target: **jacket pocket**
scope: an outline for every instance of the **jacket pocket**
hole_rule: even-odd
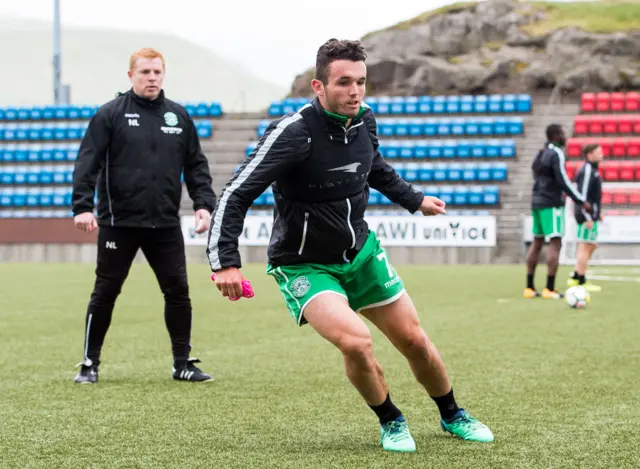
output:
[[[305,212],[304,222],[303,227],[301,242],[298,251],[298,255],[302,255],[305,245],[307,236],[309,217],[309,212]]]

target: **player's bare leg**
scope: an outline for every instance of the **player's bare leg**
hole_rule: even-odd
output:
[[[549,299],[561,299],[562,295],[555,289],[555,279],[558,268],[560,252],[562,245],[562,238],[558,237],[550,238],[547,254],[547,263],[548,271],[547,284],[545,288],[542,292],[542,298]]]
[[[365,310],[361,313],[380,329],[406,358],[416,379],[424,388],[427,393],[436,403],[440,412],[442,429],[467,440],[487,442],[493,441],[494,437],[489,428],[472,417],[464,410],[457,406],[445,366],[435,346],[431,341],[421,326],[416,309],[410,297],[406,293],[393,303]]]
[[[527,285],[523,294],[524,298],[531,299],[539,296],[539,294],[536,290],[534,284],[534,280],[536,268],[539,262],[539,257],[544,244],[544,237],[535,237],[529,248],[526,256],[527,274]]]
[[[372,339],[370,331],[364,322],[349,306],[346,298],[333,293],[325,292],[313,299],[304,310],[304,316],[307,321],[319,334],[338,348],[343,356],[347,377],[378,417],[381,424],[381,443],[385,450],[408,452],[415,451],[415,443],[408,430],[406,422],[399,409],[391,402],[381,366],[374,356]]]

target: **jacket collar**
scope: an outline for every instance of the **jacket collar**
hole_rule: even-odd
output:
[[[328,126],[332,127],[335,126],[341,129],[345,126],[349,118],[348,117],[333,113],[323,108],[317,97],[312,100],[312,104],[314,108],[321,116]],[[359,122],[367,108],[361,105],[359,112],[354,118],[352,118],[351,126],[353,126]]]
[[[165,97],[164,90],[161,90],[157,98],[153,100],[146,98],[140,96],[135,93],[132,88],[125,94],[129,94],[135,102],[143,106],[154,108],[160,107],[164,102]]]

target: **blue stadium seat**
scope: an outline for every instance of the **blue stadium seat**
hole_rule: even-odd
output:
[[[512,117],[507,119],[508,127],[508,133],[511,135],[519,135],[523,134],[523,119],[519,117]]]
[[[502,101],[502,112],[507,113],[512,113],[516,111],[517,107],[517,97],[514,95],[510,94],[508,95],[504,95]]]
[[[479,95],[475,97],[474,104],[474,109],[476,113],[487,113],[488,109],[488,97],[484,95]]]
[[[437,120],[433,118],[428,118],[424,120],[423,121],[423,135],[429,137],[435,136],[438,135],[438,120]]]
[[[68,110],[67,115],[69,119],[75,120],[80,118],[81,109],[79,106],[71,105],[68,108]]]
[[[425,186],[423,189],[424,194],[430,196],[436,197],[440,197],[440,187],[438,186]]]
[[[422,136],[424,132],[423,124],[423,120],[418,118],[414,119],[409,120],[409,135],[414,136]]]
[[[381,136],[395,136],[395,126],[394,122],[388,119],[381,119],[377,121],[378,123],[378,134]]]
[[[431,114],[432,112],[433,101],[431,97],[429,96],[420,96],[418,99],[418,113],[421,114]]]
[[[409,96],[405,98],[405,113],[410,115],[413,114],[417,114],[418,112],[419,102],[419,98],[415,96]]]
[[[267,128],[271,121],[267,120],[261,120],[258,125],[257,134],[261,137],[264,135]]]
[[[480,132],[480,127],[479,122],[477,119],[473,118],[466,118],[464,122],[465,129],[464,130],[465,134],[469,136],[475,136],[479,134]]]
[[[488,111],[492,113],[499,113],[503,112],[503,100],[501,95],[492,95],[489,97],[488,104]]]
[[[377,113],[383,115],[385,115],[390,114],[391,110],[391,98],[388,96],[382,96],[378,97],[377,109]]]
[[[490,181],[492,178],[492,167],[490,163],[479,163],[477,167],[477,171],[476,173],[478,182],[479,181]]]
[[[378,101],[377,97],[373,96],[371,97],[367,97],[363,104],[365,107],[367,106],[371,109],[374,114],[377,114]]]
[[[247,145],[245,153],[248,158],[253,151],[254,151],[257,146],[257,144],[258,142],[253,141],[255,142],[251,142]]]
[[[484,202],[484,197],[483,188],[479,186],[469,186],[468,199],[468,205],[482,205]]]
[[[436,96],[433,98],[432,107],[432,112],[435,114],[442,114],[446,112],[446,106],[447,100],[446,96]]]
[[[443,163],[435,163],[433,169],[433,180],[437,182],[442,182],[447,181],[448,174],[447,171],[448,169],[447,164]]]
[[[500,156],[500,147],[501,149],[500,141],[496,139],[490,139],[486,141],[485,152],[485,156],[488,158],[494,158]]]
[[[508,157],[510,158],[515,156],[516,150],[516,145],[514,140],[503,140],[501,141],[500,150],[500,156],[503,157]]]
[[[390,108],[391,114],[400,115],[404,114],[405,112],[405,107],[404,98],[400,96],[396,96],[391,98],[391,104]]]
[[[452,134],[452,123],[450,119],[441,119],[437,121],[437,135],[442,136],[448,136]]]
[[[442,141],[436,140],[432,140],[428,142],[428,154],[429,158],[441,158],[443,154],[443,145]]]
[[[449,186],[440,186],[439,189],[439,197],[445,204],[449,204],[449,205],[453,204],[453,199],[454,191],[453,187]]]
[[[470,149],[471,157],[476,158],[484,158],[486,155],[486,145],[484,140],[474,140],[470,142]]]
[[[456,140],[447,139],[442,141],[442,151],[441,158],[455,158],[457,155],[457,144]]]
[[[462,173],[462,180],[468,182],[472,182],[477,180],[477,175],[478,165],[474,163],[469,163],[464,165]]]
[[[486,205],[494,205],[498,204],[499,200],[499,188],[496,186],[488,186],[484,188],[483,195],[483,203]]]
[[[492,180],[497,181],[503,181],[507,179],[508,168],[507,164],[502,162],[492,163]]]
[[[192,103],[186,103],[184,106],[188,114],[193,117],[196,113],[196,105]]]
[[[409,135],[409,121],[406,119],[396,119],[395,122],[395,131],[394,135],[403,137]]]
[[[453,205],[468,205],[469,188],[466,186],[455,186],[453,193]]]
[[[448,165],[447,176],[447,180],[450,181],[456,182],[461,180],[463,171],[464,168],[462,164],[456,163],[451,163]]]
[[[485,136],[490,136],[494,134],[494,120],[491,118],[483,118],[479,119],[479,134]]]
[[[460,97],[456,95],[451,95],[453,96],[448,96],[448,98],[446,104],[446,112],[449,113],[459,113],[460,111]]]
[[[456,154],[458,158],[469,158],[471,155],[471,144],[469,140],[458,140],[456,143]]]
[[[407,163],[405,167],[404,174],[404,179],[410,182],[420,181],[420,164],[416,163]]]
[[[414,146],[415,146],[413,141],[408,140],[406,141],[400,141],[399,144],[399,157],[404,159],[413,158],[414,154]]]
[[[273,117],[277,117],[282,115],[283,113],[283,107],[282,102],[278,101],[275,101],[270,104],[268,111],[268,115]]]
[[[474,97],[469,95],[464,95],[466,96],[461,96],[460,101],[460,112],[463,113],[472,113],[475,111],[474,106]]]
[[[527,113],[531,112],[532,104],[532,99],[530,95],[522,94],[517,96],[516,111],[520,113]]]
[[[396,140],[387,140],[385,146],[385,150],[387,157],[391,159],[400,157],[400,142]]]
[[[414,146],[413,153],[415,158],[426,158],[429,156],[428,147],[428,141],[426,140],[418,140],[414,141]]]
[[[196,127],[198,135],[201,138],[209,138],[212,136],[213,132],[213,126],[211,122],[207,120],[206,121],[202,121],[198,122]]]
[[[450,121],[450,131],[451,135],[462,136],[466,134],[466,122],[464,118],[457,118]]]
[[[499,118],[494,118],[493,134],[495,135],[502,136],[507,135],[508,131],[508,126],[507,119],[498,117]]]
[[[418,178],[419,181],[434,181],[434,163],[421,163],[419,167],[419,171]]]
[[[370,188],[368,203],[368,204],[373,205],[377,205],[379,202],[379,197],[380,195],[378,191],[372,188]]]

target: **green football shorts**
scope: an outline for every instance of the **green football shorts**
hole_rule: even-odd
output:
[[[532,229],[534,237],[563,237],[565,229],[564,224],[564,219],[565,211],[564,207],[548,207],[550,208],[534,209],[532,211],[533,225]]]
[[[292,317],[301,326],[307,323],[304,317],[304,310],[311,300],[323,293],[337,294],[347,299],[351,308],[357,312],[369,308],[392,303],[402,296],[405,290],[404,283],[391,264],[385,251],[381,246],[374,232],[370,231],[363,247],[351,263],[337,264],[304,264],[274,267],[268,264],[266,273],[275,278]]]
[[[583,224],[579,224],[577,230],[577,241],[584,243],[596,243],[598,235],[598,222],[593,222],[593,228],[589,229]]]

